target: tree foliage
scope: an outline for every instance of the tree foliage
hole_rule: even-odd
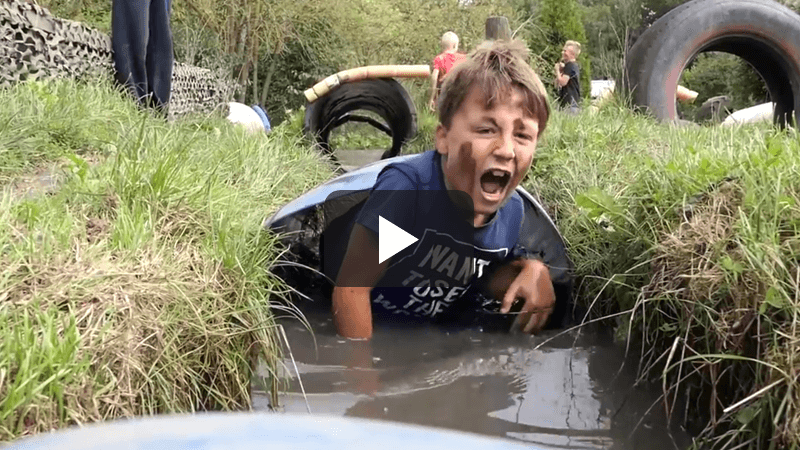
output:
[[[483,40],[485,20],[492,15],[508,16],[513,36],[527,42],[532,54],[531,63],[547,85],[552,86],[553,65],[559,58],[564,41],[571,39],[581,42],[583,50],[579,58],[582,90],[588,96],[591,76],[620,79],[625,51],[646,27],[682,0],[325,0],[181,0],[172,2],[176,57],[178,61],[223,70],[240,80],[244,87],[238,94],[238,101],[263,104],[274,122],[281,122],[286,110],[298,109],[304,102],[302,91],[323,78],[340,70],[374,64],[430,64],[439,50],[439,39],[446,30],[459,34],[462,51],[469,51]],[[110,31],[110,0],[39,0],[59,16],[85,22],[106,32]],[[693,76],[703,91],[718,92],[712,81],[713,76],[739,99],[757,93],[760,80],[748,77],[745,65],[731,71],[710,70],[701,76],[698,68]],[[782,0],[795,8],[797,0]],[[700,69],[705,63],[701,57],[698,61]],[[426,89],[424,82],[419,82],[419,89]]]

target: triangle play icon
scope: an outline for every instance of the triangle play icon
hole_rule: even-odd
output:
[[[379,228],[378,232],[379,248],[379,264],[380,264],[414,243],[418,241],[418,239],[386,219],[379,215]]]

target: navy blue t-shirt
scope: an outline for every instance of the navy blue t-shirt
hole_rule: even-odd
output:
[[[498,265],[516,256],[515,250],[522,227],[524,208],[522,200],[516,190],[485,226],[474,228],[471,222],[459,217],[459,210],[446,194],[440,155],[435,150],[386,166],[379,175],[370,197],[360,211],[356,221],[377,234],[380,215],[420,240],[390,259],[387,271],[371,292],[373,314],[378,315],[393,315],[411,318],[437,319],[450,309],[464,304],[463,295],[479,279]]]

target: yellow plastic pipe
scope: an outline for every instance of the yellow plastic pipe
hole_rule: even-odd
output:
[[[676,98],[680,101],[686,103],[692,103],[698,96],[698,92],[693,91],[683,86],[679,85],[678,84],[676,94]]]
[[[339,86],[344,83],[357,81],[374,78],[401,77],[405,78],[424,77],[429,77],[431,72],[429,65],[377,65],[375,66],[366,66],[342,71],[330,76],[319,82],[310,88],[304,91],[304,95],[309,103],[313,102],[327,94]]]

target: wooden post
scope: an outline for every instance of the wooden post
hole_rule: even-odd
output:
[[[510,28],[508,19],[503,16],[489,16],[486,21],[485,30],[486,40],[509,40],[511,36]]]

